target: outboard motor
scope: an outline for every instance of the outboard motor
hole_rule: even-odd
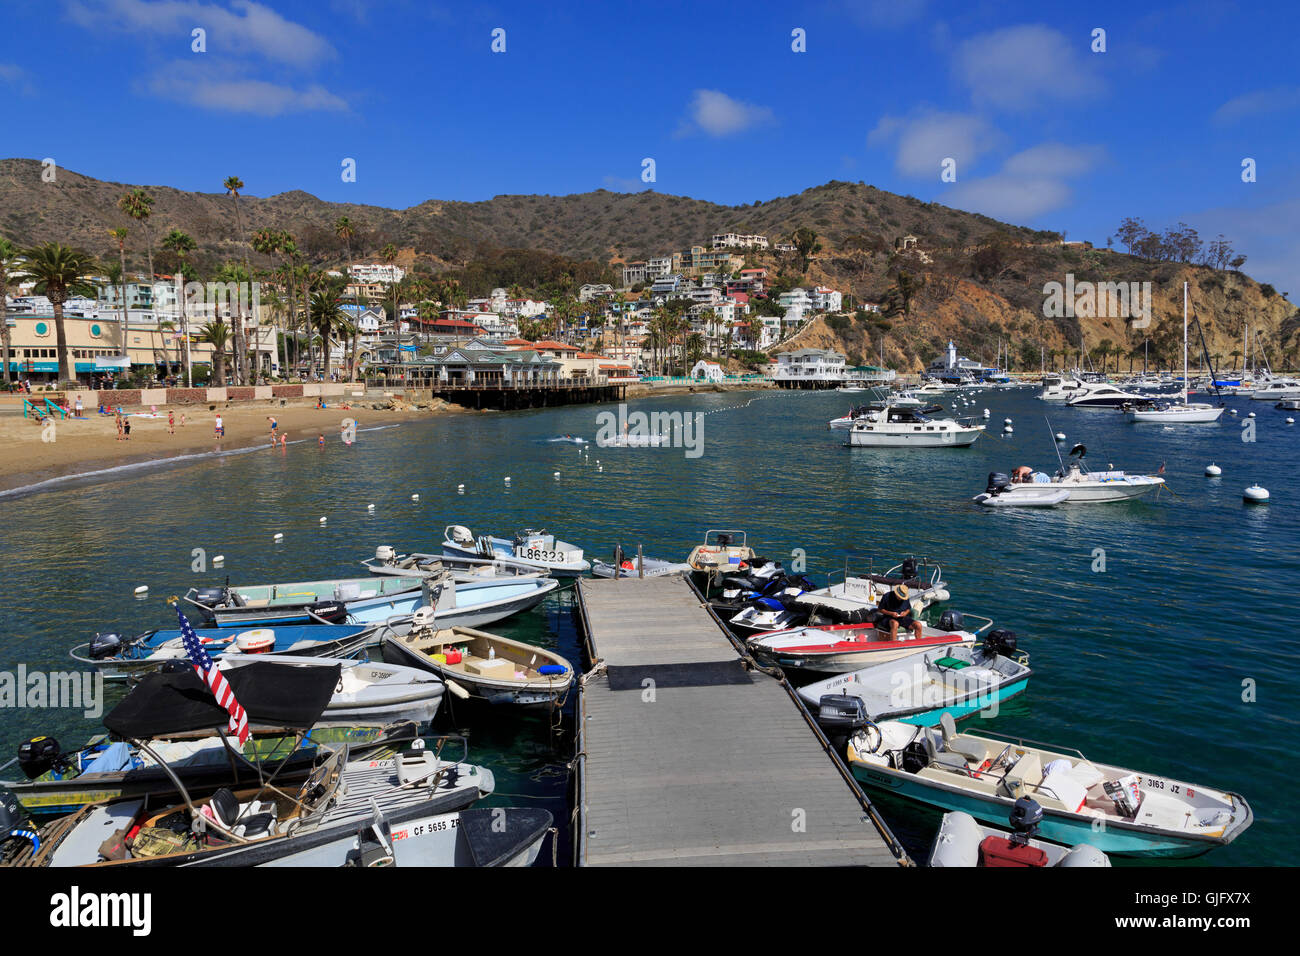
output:
[[[1043,818],[1043,811],[1041,806],[1030,797],[1020,797],[1015,803],[1009,816],[1009,821],[1013,831],[1013,835],[1010,841],[1013,846],[1026,844],[1036,831]]]
[[[308,609],[317,616],[332,624],[342,623],[347,616],[348,610],[344,603],[336,601],[327,601],[325,602],[318,602],[308,605]]]
[[[38,736],[23,742],[18,749],[18,764],[28,779],[36,779],[60,763],[61,751],[59,743],[55,738],[47,736]]]
[[[733,538],[731,534],[721,533],[716,536],[717,545],[722,548],[726,548],[731,546],[733,542]]]
[[[849,695],[827,694],[818,699],[817,721],[837,752],[843,752],[851,736],[867,727],[869,720],[864,701],[859,697]]]
[[[88,646],[88,656],[93,660],[102,660],[116,656],[122,651],[123,643],[120,634],[113,632],[107,633],[96,633],[92,638]]]
[[[21,837],[31,839],[35,829],[32,825],[27,814],[14,794],[6,789],[0,789],[0,846],[9,840]]]
[[[961,612],[949,609],[942,612],[939,619],[938,626],[940,630],[950,633],[964,629],[964,618]]]
[[[168,674],[174,674],[181,673],[192,670],[194,666],[188,658],[171,658],[162,661],[156,669],[157,673]]]
[[[993,472],[989,474],[985,493],[991,495],[997,495],[1012,485],[1008,474],[997,472]]]
[[[1007,656],[1014,654],[1017,648],[1017,638],[1015,632],[1005,629],[994,629],[986,637],[983,642],[983,647],[985,654]]]
[[[195,600],[199,603],[208,606],[213,606],[225,604],[228,600],[228,593],[226,587],[208,587],[196,589]]]
[[[914,557],[908,557],[903,560],[901,567],[901,577],[906,581],[911,581],[917,577],[918,563]]]

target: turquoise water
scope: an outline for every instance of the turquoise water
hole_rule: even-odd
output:
[[[1047,406],[1025,391],[979,393],[974,409],[990,408],[993,431],[969,449],[899,450],[850,449],[824,424],[860,395],[755,392],[668,397],[631,403],[632,409],[705,412],[703,455],[688,459],[679,448],[585,448],[544,440],[565,433],[595,439],[601,406],[447,416],[359,434],[351,449],[336,442],[212,458],[169,469],[126,472],[0,500],[0,670],[71,667],[65,652],[98,629],[137,631],[169,621],[162,599],[199,583],[298,580],[354,574],[379,543],[405,550],[437,550],[447,523],[504,534],[524,525],[542,526],[605,557],[617,541],[657,557],[682,559],[708,528],[743,528],[763,555],[790,562],[792,549],[803,548],[814,577],[841,566],[850,552],[881,567],[911,553],[941,562],[953,594],[951,606],[988,615],[1017,632],[1036,672],[1027,693],[1004,706],[991,729],[1078,748],[1095,759],[1245,794],[1257,821],[1236,843],[1193,862],[1212,864],[1290,864],[1296,856],[1287,764],[1300,694],[1293,679],[1300,539],[1300,431],[1268,404],[1237,400],[1230,406],[1257,413],[1255,443],[1240,441],[1241,417],[1206,426],[1132,425],[1116,413]],[[1087,444],[1093,464],[1151,473],[1163,462],[1172,493],[1134,503],[988,512],[970,503],[990,472],[1027,464],[1054,470],[1057,458],[1044,413],[1055,430]],[[554,730],[545,719],[479,721],[461,708],[439,718],[441,729],[466,729],[472,758],[496,771],[501,803],[540,801],[561,821],[560,860],[568,859],[567,763],[572,750],[571,719]],[[495,629],[555,648],[581,665],[567,590],[536,611]],[[52,732],[71,747],[98,724],[70,711],[0,710],[0,747],[10,750],[33,733]],[[882,798],[881,807],[908,847],[923,854],[939,815]],[[191,572],[192,548],[226,556],[222,571]],[[1274,504],[1245,508],[1240,491],[1256,480],[1271,490]],[[1225,469],[1221,480],[1202,477],[1212,459]],[[997,435],[1006,416],[1016,423],[1012,437]],[[1243,702],[1243,681],[1253,682],[1255,702]],[[131,595],[138,584],[150,585],[147,601]]]

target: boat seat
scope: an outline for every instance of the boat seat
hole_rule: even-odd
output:
[[[930,765],[945,769],[964,772],[970,769],[966,758],[958,753],[939,749],[933,734],[929,729],[925,727],[922,737],[930,763]]]
[[[1005,795],[1013,799],[1028,795],[1033,796],[1033,789],[1041,782],[1043,774],[1041,761],[1037,753],[1026,753],[1007,771],[1000,786]]]
[[[989,758],[987,746],[974,740],[966,739],[958,739],[955,722],[950,712],[944,711],[941,715],[940,720],[944,749],[952,753],[959,754],[977,767]]]
[[[252,801],[241,805],[231,790],[224,787],[219,789],[212,795],[206,808],[217,823],[224,828],[244,837],[254,837],[274,832],[274,825],[276,821],[275,804],[269,801],[264,802]]]

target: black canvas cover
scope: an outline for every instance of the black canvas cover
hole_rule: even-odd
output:
[[[341,664],[307,665],[262,661],[222,670],[236,698],[247,713],[250,724],[304,730],[316,723],[328,704],[339,681]],[[230,717],[192,667],[176,672],[153,671],[144,677],[104,719],[104,726],[119,737],[144,738],[226,727]]]

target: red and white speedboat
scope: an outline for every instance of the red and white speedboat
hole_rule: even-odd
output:
[[[871,665],[894,660],[921,650],[949,645],[972,643],[977,640],[978,633],[960,629],[948,631],[922,624],[922,637],[916,639],[911,631],[900,628],[897,639],[889,640],[887,630],[878,631],[874,624],[843,624],[839,625],[809,626],[760,633],[748,639],[747,646],[754,657],[764,664],[827,673],[845,673]]]

